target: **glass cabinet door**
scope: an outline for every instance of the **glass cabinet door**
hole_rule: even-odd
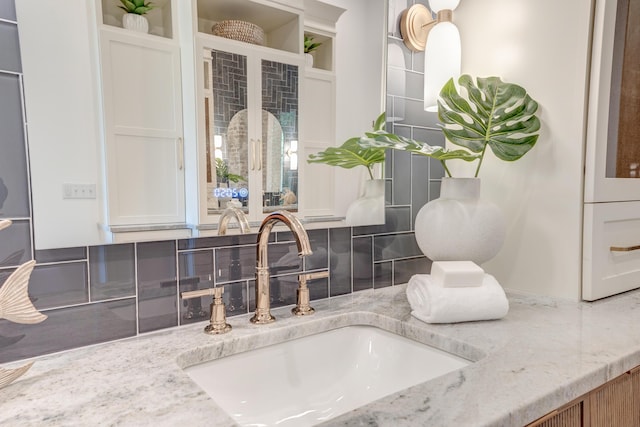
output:
[[[619,0],[618,4],[614,37],[613,60],[611,82],[607,161],[606,178],[640,178],[640,145],[638,141],[640,137],[640,124],[637,119],[640,112],[640,50],[640,33],[637,29],[637,23],[640,19],[640,3],[635,1]]]
[[[259,162],[263,191],[263,214],[280,209],[285,209],[291,211],[297,211],[298,205],[298,135],[299,71],[297,66],[268,60],[262,60],[261,65],[262,85],[261,108],[261,139],[259,157]]]
[[[205,53],[204,68],[204,98],[206,138],[206,160],[207,206],[208,214],[218,214],[230,206],[242,208],[248,214],[249,180],[249,130],[247,88],[248,75],[247,64],[247,56],[216,50],[206,49]]]

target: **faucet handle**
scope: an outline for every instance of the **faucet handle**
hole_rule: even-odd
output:
[[[310,305],[309,288],[308,290],[307,281],[316,279],[329,277],[329,271],[324,271],[322,272],[306,273],[298,275],[299,285],[297,292],[297,305],[292,309],[292,313],[297,316],[301,316],[313,314],[316,311]]]
[[[213,300],[210,306],[210,324],[205,327],[205,332],[209,334],[221,334],[231,331],[232,327],[226,321],[226,310],[222,298],[224,291],[224,287],[214,287],[214,288],[192,291],[183,292],[181,295],[183,299],[195,298],[205,296],[213,296]]]

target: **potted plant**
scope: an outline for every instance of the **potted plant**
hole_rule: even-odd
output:
[[[239,175],[235,174],[229,172],[229,169],[227,164],[224,160],[220,158],[215,158],[216,166],[216,176],[219,183],[224,183],[229,184],[229,182],[236,183],[241,181],[245,181],[245,178]]]
[[[323,44],[320,42],[314,42],[314,37],[308,34],[304,34],[304,50],[306,61],[307,66],[312,67],[314,58],[311,52],[315,51],[319,47]]]
[[[458,81],[460,91],[451,78],[441,90],[438,102],[438,116],[443,125],[443,133],[448,141],[463,148],[452,150],[378,130],[367,134],[368,138],[362,139],[358,143],[364,148],[381,147],[408,151],[437,159],[442,163],[447,177],[442,180],[440,198],[428,203],[419,210],[415,223],[416,239],[422,251],[433,261],[448,260],[470,260],[480,264],[494,257],[502,246],[506,230],[505,222],[499,209],[493,204],[479,200],[480,182],[478,175],[485,155],[490,151],[499,159],[510,162],[520,159],[536,144],[541,123],[536,115],[538,105],[521,86],[503,82],[499,77],[475,78],[464,74]],[[478,162],[474,178],[453,178],[446,162],[453,159]]]
[[[130,30],[146,33],[148,32],[148,21],[143,15],[147,13],[155,7],[151,2],[143,0],[120,0],[121,5],[119,7],[125,11],[125,15],[123,15],[123,27]]]
[[[338,147],[330,147],[323,151],[309,155],[308,163],[320,163],[350,169],[358,167],[365,167],[370,179],[365,182],[364,194],[349,206],[346,216],[346,225],[359,225],[367,223],[379,223],[384,222],[384,179],[374,179],[374,166],[385,161],[385,155],[386,147],[371,146],[363,147],[360,142],[368,136],[350,138]],[[373,132],[384,133],[385,116],[383,112],[375,121],[373,127]]]

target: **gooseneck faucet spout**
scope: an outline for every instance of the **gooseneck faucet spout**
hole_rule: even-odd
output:
[[[275,224],[281,222],[287,226],[292,232],[296,241],[298,248],[298,256],[302,257],[307,256],[312,254],[310,243],[307,233],[297,217],[287,211],[278,211],[270,214],[263,221],[258,232],[257,245],[256,284],[256,310],[254,316],[249,320],[255,324],[264,324],[273,322],[275,319],[270,312],[270,291],[268,257],[268,244],[269,236]]]
[[[229,222],[231,218],[235,218],[239,225],[241,234],[246,234],[250,233],[250,226],[246,216],[243,211],[239,208],[235,207],[229,207],[224,210],[219,219],[218,230],[218,235],[226,235],[227,227]]]

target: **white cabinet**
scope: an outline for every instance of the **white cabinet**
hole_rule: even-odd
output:
[[[194,171],[187,171],[187,196],[189,205],[197,208],[190,212],[187,220],[199,230],[199,236],[211,233],[221,213],[229,206],[241,207],[251,221],[258,222],[271,211],[282,209],[298,212],[300,129],[299,122],[303,57],[302,52],[302,11],[300,2],[254,1],[231,1],[208,2],[193,0],[191,4],[191,28],[183,27],[182,51],[190,57],[183,57],[183,67],[196,70],[194,81],[185,86],[185,121],[187,128],[195,129],[196,150],[187,152],[188,163],[198,165]],[[238,27],[225,33],[212,30],[214,25],[225,20],[237,21]],[[253,37],[251,32],[238,36],[248,22],[262,30],[260,37]],[[188,22],[186,15],[180,22]]]
[[[199,117],[204,118],[198,127],[198,158],[205,158],[206,165],[201,170],[198,182],[206,189],[206,194],[200,201],[205,219],[217,221],[217,216],[228,206],[240,206],[252,221],[259,221],[269,212],[279,209],[297,211],[298,177],[297,151],[299,144],[299,128],[298,124],[301,56],[265,52],[247,44],[239,46],[224,40],[201,38],[198,42],[198,51],[202,53],[201,99]]]
[[[597,1],[594,21],[587,133],[583,241],[583,278],[582,293],[583,299],[594,300],[640,287],[640,178],[640,152],[637,148],[637,136],[640,129],[637,119],[637,68],[631,62],[636,57],[640,40],[633,24],[640,15],[640,7],[627,0],[613,1]]]
[[[105,161],[108,208],[107,225],[111,228],[124,225],[185,223],[184,184],[184,166],[180,59],[179,45],[171,40],[151,37],[104,27],[100,32],[101,44],[102,84],[104,107],[104,127]]]
[[[313,0],[305,0],[305,10],[304,33],[320,46],[309,54],[314,59],[306,63],[303,81],[303,91],[301,109],[301,126],[304,137],[300,158],[306,159],[312,154],[322,151],[337,144],[336,137],[336,73],[335,64],[336,22],[346,9]],[[335,196],[335,169],[319,164],[304,164],[302,180],[306,183],[305,190],[301,195],[305,216],[318,217],[336,215]]]

